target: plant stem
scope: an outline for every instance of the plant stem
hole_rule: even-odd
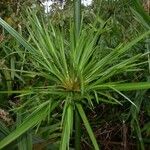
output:
[[[81,124],[81,119],[77,109],[75,111],[75,150],[81,150],[81,143],[80,145],[81,137],[81,127],[80,122]]]
[[[80,32],[81,22],[81,0],[74,0],[74,18],[75,32],[76,42],[77,40]],[[75,120],[74,118],[75,122],[75,150],[80,150],[81,148],[81,143],[80,145],[81,137],[81,119],[77,109],[75,111]]]
[[[80,30],[81,24],[81,0],[74,0],[74,18],[75,30],[76,38],[78,38]]]

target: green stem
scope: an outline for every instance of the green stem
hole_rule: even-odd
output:
[[[77,109],[75,111],[75,150],[81,150],[81,143],[80,145],[81,139],[81,119]]]
[[[74,17],[75,31],[76,37],[77,39],[80,31],[81,21],[81,0],[74,0]]]
[[[79,36],[81,24],[81,0],[74,0],[74,18],[75,32],[76,42]],[[77,109],[75,111],[75,150],[80,150],[81,148],[80,142],[81,140],[81,119]]]

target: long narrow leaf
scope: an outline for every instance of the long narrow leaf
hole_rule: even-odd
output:
[[[15,30],[7,23],[2,19],[0,17],[0,25],[2,25],[12,36],[16,38],[18,42],[22,44],[23,46],[29,50],[33,50],[33,48],[30,44],[29,45],[27,41],[26,43],[26,40]]]
[[[114,88],[120,91],[129,91],[140,90],[149,89],[150,87],[150,83],[148,82],[141,82],[137,83],[124,83],[118,84],[114,83],[113,85],[113,83],[109,84],[110,83],[98,85],[97,86],[93,86],[93,89],[96,90],[107,90],[113,88]]]
[[[82,107],[81,104],[76,104],[76,106],[78,110],[84,124],[89,135],[95,149],[96,150],[100,150],[100,149],[97,142],[93,132],[88,121],[88,120]]]
[[[5,138],[1,141],[0,142],[0,149],[4,148],[5,146],[9,144],[13,141],[15,140],[20,136],[31,128],[33,127],[42,120],[46,114],[47,108],[46,110],[47,106],[47,104],[50,102],[44,102],[43,104],[39,105],[37,109],[30,115],[25,119],[23,123],[12,132]]]
[[[69,104],[66,109],[66,110],[63,123],[63,129],[61,141],[60,146],[60,148],[58,149],[63,150],[67,150],[65,149],[69,150],[69,145],[70,137],[72,132],[73,124],[73,108],[71,104]]]

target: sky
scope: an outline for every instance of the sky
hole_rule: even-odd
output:
[[[51,9],[51,5],[54,3],[52,1],[54,0],[46,0],[43,4],[45,7],[45,11],[46,13],[50,11]],[[83,5],[87,6],[91,4],[92,2],[92,0],[81,0]],[[62,7],[63,7],[63,6],[62,5]]]
[[[82,3],[86,6],[90,5],[92,2],[92,0],[82,0]]]

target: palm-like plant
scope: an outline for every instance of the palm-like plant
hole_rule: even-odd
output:
[[[115,91],[128,101],[135,105],[131,100],[124,95],[121,91],[135,90],[140,89],[146,89],[150,88],[150,83],[121,83],[118,81],[111,81],[114,77],[122,73],[136,70],[140,64],[138,61],[143,55],[139,54],[129,58],[125,54],[130,48],[150,33],[149,31],[141,35],[125,45],[122,44],[114,49],[109,49],[110,53],[101,59],[96,55],[99,48],[96,44],[97,38],[105,31],[103,28],[98,30],[96,33],[93,29],[86,27],[81,29],[77,41],[75,38],[74,28],[71,26],[69,31],[70,35],[70,40],[65,39],[65,35],[56,28],[49,22],[40,21],[35,13],[29,11],[28,16],[27,28],[29,33],[30,41],[26,40],[4,21],[0,18],[0,24],[24,46],[25,50],[17,50],[18,55],[24,59],[26,54],[27,63],[34,67],[35,72],[27,71],[23,71],[26,73],[33,73],[36,75],[46,79],[48,85],[40,87],[31,87],[31,88],[19,91],[13,91],[11,92],[21,93],[21,96],[26,96],[28,99],[23,106],[27,106],[30,108],[30,113],[16,129],[0,142],[0,149],[16,139],[21,135],[38,124],[40,125],[41,121],[47,117],[49,118],[50,114],[54,111],[56,107],[60,108],[62,105],[62,119],[61,124],[62,132],[60,146],[60,150],[64,150],[69,149],[69,143],[71,135],[73,131],[74,117],[74,110],[77,110],[89,135],[95,150],[99,149],[98,145],[85,113],[84,108],[87,105],[93,106],[95,102],[98,103],[100,102],[115,103],[121,104],[122,103],[109,94]],[[39,97],[36,102],[35,96]],[[110,91],[108,95],[106,91]]]

